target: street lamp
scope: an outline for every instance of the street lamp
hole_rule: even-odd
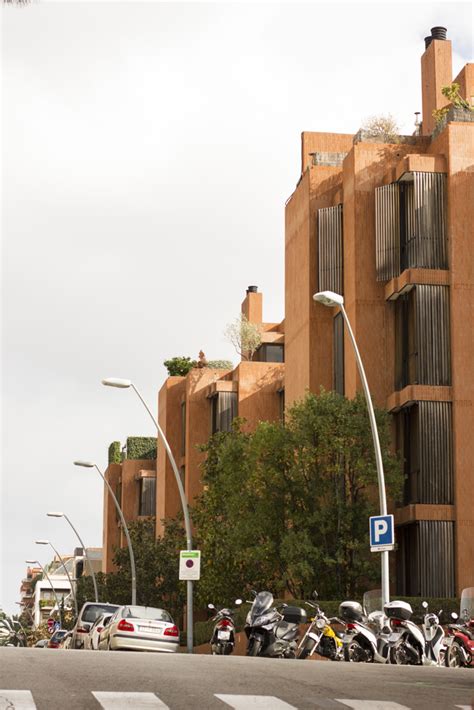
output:
[[[324,291],[313,294],[313,299],[317,302],[329,307],[340,307],[353,347],[367,405],[375,453],[376,466],[378,479],[380,509],[381,515],[386,516],[387,512],[386,494],[383,465],[380,444],[373,405],[363,365],[353,332],[344,306],[344,299],[342,295],[329,291]],[[384,605],[389,602],[390,598],[389,579],[389,551],[381,551],[382,602]]]
[[[121,521],[127,541],[130,559],[132,583],[132,606],[136,606],[136,575],[135,560],[131,541],[128,528],[121,508],[112,488],[97,464],[88,461],[78,460],[73,462],[75,466],[90,468],[95,468],[98,472],[106,486],[113,500]]]
[[[173,470],[179,493],[184,519],[186,538],[187,550],[192,550],[192,533],[188,506],[185,493],[177,465],[168,442],[157,420],[152,413],[139,391],[131,380],[116,378],[107,378],[102,380],[102,385],[119,388],[132,388],[142,403],[153,422],[164,446]],[[193,582],[187,579],[187,649],[188,653],[193,653]]]
[[[63,559],[59,553],[50,541],[46,540],[36,540],[34,544],[41,545],[49,545],[57,556],[61,563],[66,573],[71,588],[71,592],[73,596],[76,618],[78,615],[78,608],[76,594],[75,590],[73,586],[72,580]]]
[[[42,564],[37,560],[33,560],[29,559],[24,562],[29,565],[38,565],[47,579],[52,589],[58,611],[60,623],[62,629],[62,620],[61,609],[58,597],[55,589],[52,583],[50,578]]]
[[[56,517],[58,518],[63,517],[68,523],[73,530],[77,537],[83,550],[84,556],[86,558],[93,581],[95,601],[98,602],[98,591],[96,579],[93,567],[90,559],[87,552],[87,549],[78,532],[67,515],[62,512],[48,512],[47,515],[49,517]]]

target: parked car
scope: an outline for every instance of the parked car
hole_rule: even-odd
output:
[[[98,650],[99,635],[107,625],[114,614],[108,613],[102,614],[96,619],[91,628],[89,632],[84,638],[84,650]]]
[[[99,650],[131,650],[156,651],[172,653],[177,651],[179,644],[179,631],[171,616],[167,611],[158,608],[139,606],[122,606],[114,614],[107,625],[100,634],[99,643]]]
[[[67,635],[68,631],[64,629],[57,629],[53,634],[47,643],[47,648],[59,648],[61,640]]]
[[[86,602],[80,610],[75,626],[72,630],[71,645],[71,649],[79,649],[84,647],[84,642],[86,634],[88,634],[96,618],[104,613],[114,613],[119,607],[118,605],[95,602]]]
[[[49,639],[40,639],[40,640],[36,642],[34,647],[37,648],[46,648],[49,641]]]

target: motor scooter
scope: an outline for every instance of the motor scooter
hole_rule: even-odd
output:
[[[274,598],[270,592],[265,591],[258,593],[254,592],[255,596],[246,620],[245,631],[248,639],[247,656],[259,656],[283,658],[295,658],[300,624],[306,623],[307,617],[306,611],[302,608],[282,604],[277,607],[273,607]]]
[[[385,663],[389,662],[389,640],[390,630],[382,612],[372,612],[369,616],[365,615],[362,607],[358,602],[348,601],[339,604],[339,616],[345,625],[345,633],[343,637],[343,650],[344,660],[350,662],[370,662]]]
[[[421,630],[416,624],[410,620],[413,612],[410,604],[402,601],[394,601],[386,604],[384,610],[390,621],[393,632],[390,637],[389,642],[390,647],[389,654],[390,662],[399,665],[441,665],[444,661],[444,641],[445,635],[442,627],[439,622],[439,616],[441,610],[436,614],[428,612],[428,605],[426,601],[422,603],[425,613]]]
[[[213,655],[228,655],[233,652],[235,643],[235,623],[234,619],[235,611],[225,607],[217,608],[213,603],[208,603],[208,608],[216,612],[212,620],[215,624],[210,642]],[[242,603],[242,599],[236,599],[235,604],[238,608]]]
[[[446,645],[445,658],[445,665],[449,667],[474,667],[474,587],[462,589],[461,598],[461,619],[455,611],[451,615],[455,623],[448,625],[448,635],[445,640]]]

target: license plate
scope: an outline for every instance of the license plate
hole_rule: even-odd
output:
[[[345,634],[347,635],[344,635],[342,640],[344,644],[345,643],[351,643],[353,639],[353,636],[349,634]]]
[[[230,638],[230,631],[218,631],[218,636],[219,640],[229,640]]]
[[[142,626],[138,626],[139,631],[150,633],[162,633],[163,629],[163,627]]]

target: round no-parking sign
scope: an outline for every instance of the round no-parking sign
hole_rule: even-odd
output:
[[[179,580],[200,580],[200,571],[201,553],[197,550],[186,550],[184,551],[180,551],[179,572]]]

